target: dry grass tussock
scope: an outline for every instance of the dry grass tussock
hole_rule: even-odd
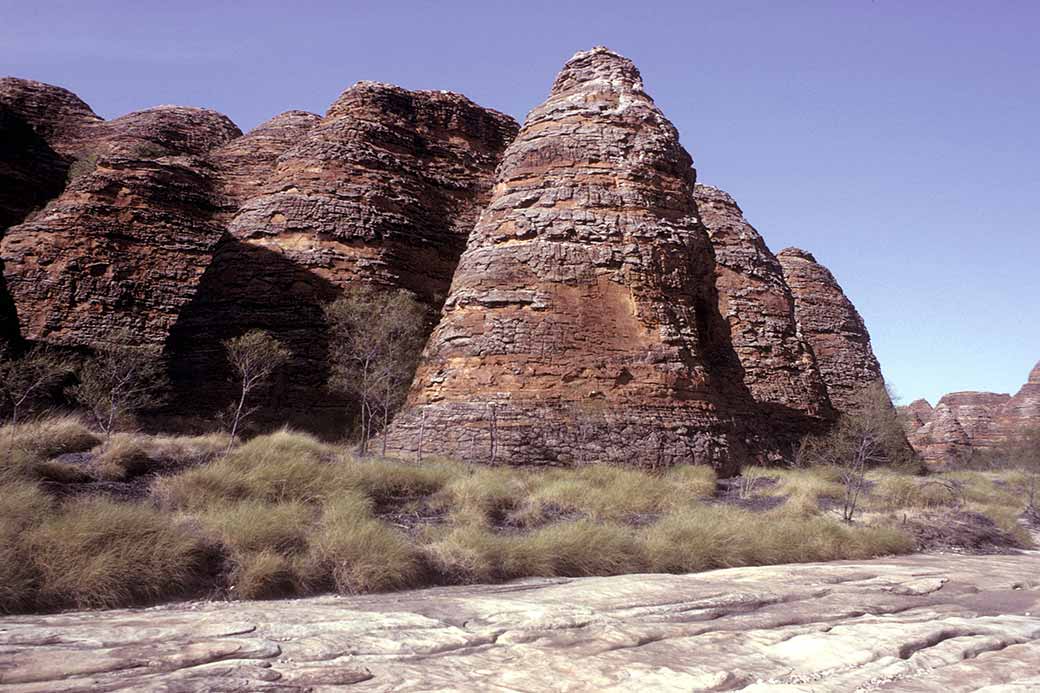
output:
[[[46,460],[65,453],[84,452],[96,446],[102,439],[80,417],[69,415],[45,417],[14,425],[8,424],[0,427],[0,464],[10,464],[4,461],[20,455],[39,460]]]
[[[133,503],[86,497],[61,500],[48,495],[24,466],[10,464],[0,480],[0,610],[114,606],[149,602],[193,594],[222,594],[243,599],[334,591],[352,594],[437,584],[497,581],[529,576],[584,576],[646,571],[682,572],[734,566],[870,557],[913,550],[913,541],[894,518],[912,508],[924,511],[954,508],[928,477],[872,472],[862,520],[854,526],[841,523],[827,507],[843,491],[833,469],[761,471],[773,481],[758,486],[757,494],[782,497],[782,506],[758,513],[718,502],[715,476],[708,468],[685,466],[659,472],[604,466],[558,469],[479,467],[438,460],[421,464],[356,458],[343,449],[285,429],[224,450],[227,437],[163,438],[131,434],[88,440],[74,419],[56,424],[25,424],[50,432],[49,442],[18,452],[39,466],[53,450],[90,449],[96,474],[115,480],[135,479],[144,463],[167,470],[151,482],[151,495]],[[954,474],[963,508],[980,508],[1010,524],[1022,505],[1014,477]],[[182,469],[184,455],[196,464]]]

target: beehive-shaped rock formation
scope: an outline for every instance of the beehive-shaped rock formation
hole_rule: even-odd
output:
[[[689,462],[736,466],[744,455],[727,406],[741,387],[719,380],[712,361],[724,361],[728,334],[720,324],[713,281],[714,255],[694,203],[694,171],[674,129],[644,90],[638,70],[629,60],[603,47],[574,55],[555,80],[548,100],[532,111],[502,161],[491,200],[472,233],[454,279],[442,318],[428,344],[408,401],[389,432],[389,447],[405,454],[440,453],[488,462],[566,464],[602,461],[653,466]]]
[[[883,380],[879,364],[873,352],[868,331],[862,318],[829,270],[817,262],[813,254],[797,248],[787,248],[778,254],[785,278],[795,300],[795,316],[803,339],[813,352],[831,403],[838,412],[855,409],[857,397],[864,387]]]
[[[698,184],[695,189],[698,210],[710,237],[716,258],[715,283],[719,301],[719,311],[729,327],[731,342],[741,365],[743,382],[758,405],[764,422],[770,418],[775,426],[794,426],[800,434],[816,428],[834,417],[812,350],[802,340],[796,320],[794,298],[784,278],[782,267],[761,236],[745,219],[739,207],[730,195],[714,187]]]

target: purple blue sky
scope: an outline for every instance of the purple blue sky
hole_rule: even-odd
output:
[[[702,180],[730,191],[775,252],[791,244],[809,249],[832,270],[865,318],[886,377],[905,401],[966,388],[1015,392],[1040,356],[1040,40],[1040,2],[848,0],[825,2],[569,2],[565,0],[393,2],[194,2],[64,2],[0,0],[0,73],[55,83],[77,92],[104,118],[162,103],[207,106],[228,114],[244,130],[286,109],[299,108],[322,113],[343,89],[361,78],[459,92],[520,119],[544,98],[559,67],[575,52],[602,43],[632,58],[643,72],[645,86],[679,130]]]

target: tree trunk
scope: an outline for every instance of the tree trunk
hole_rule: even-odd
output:
[[[243,386],[240,397],[233,419],[229,442],[225,452],[225,457],[230,454],[230,452],[234,443],[237,430],[247,394],[247,390],[245,386]]]

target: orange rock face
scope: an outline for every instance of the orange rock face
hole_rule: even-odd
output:
[[[494,170],[517,125],[508,117],[480,107],[460,95],[444,92],[413,92],[383,84],[361,83],[345,91],[323,118],[294,111],[280,116],[212,153],[228,199],[236,206],[226,233],[192,303],[184,310],[169,340],[175,378],[187,393],[198,378],[217,383],[225,382],[221,341],[255,327],[267,329],[292,348],[293,360],[283,371],[275,398],[278,410],[267,412],[269,419],[341,434],[347,402],[326,390],[328,338],[322,307],[347,287],[360,282],[410,290],[431,307],[431,318],[441,306],[469,231],[490,190]],[[208,398],[215,404],[231,397],[219,383]]]
[[[432,306],[440,307],[469,233],[490,190],[494,172],[503,151],[516,132],[516,124],[510,117],[479,107],[461,95],[436,91],[413,92],[389,85],[364,81],[345,91],[301,141],[280,158],[262,193],[246,201],[228,228],[233,237],[254,246],[278,252],[340,287],[357,281],[410,290]]]
[[[45,133],[60,145],[49,206],[9,231],[0,250],[23,338],[85,349],[118,338],[166,352],[178,390],[177,409],[209,415],[229,393],[221,340],[254,328],[268,329],[291,347],[294,357],[274,398],[284,409],[268,418],[313,427],[326,403],[342,417],[345,403],[324,397],[326,343],[322,306],[346,287],[359,282],[410,289],[438,310],[469,232],[487,196],[500,155],[517,129],[513,120],[448,92],[412,92],[386,85],[362,83],[344,93],[323,118],[299,111],[284,113],[243,136],[225,116],[202,109],[163,106],[104,122],[65,90],[17,81],[14,112],[38,141]],[[12,169],[23,159],[44,167],[48,163],[27,144],[1,164]],[[66,187],[69,164],[78,161],[79,170]],[[50,124],[51,113],[63,119]]]
[[[163,351],[177,392],[168,414],[211,418],[232,396],[221,342],[253,328],[267,329],[289,346],[293,357],[280,374],[263,421],[340,434],[351,403],[325,392],[328,339],[322,306],[358,283],[409,291],[441,318],[430,338],[408,400],[388,434],[388,448],[410,457],[442,453],[470,461],[519,464],[577,464],[600,461],[651,466],[701,462],[733,474],[744,462],[776,459],[806,433],[825,429],[863,387],[881,377],[862,321],[829,272],[803,251],[788,250],[775,257],[726,192],[696,184],[692,162],[674,128],[649,97],[632,62],[602,47],[575,55],[558,76],[546,101],[531,112],[524,127],[457,94],[361,82],[345,91],[324,116],[289,110],[244,135],[224,116],[204,109],[164,106],[104,121],[66,90],[23,80],[0,80],[0,224],[9,227],[0,245],[5,285],[0,285],[0,339],[22,339],[86,350],[117,339]],[[1016,409],[1030,416],[1032,394]]]
[[[17,308],[22,338],[67,346],[87,346],[128,339],[161,349],[174,322],[191,297],[224,230],[216,220],[215,183],[212,167],[203,157],[209,149],[241,134],[225,116],[201,109],[162,107],[127,115],[113,121],[89,123],[77,132],[75,146],[97,158],[70,182],[61,196],[21,225],[9,229],[2,243],[5,279]]]
[[[746,407],[737,384],[719,379],[715,361],[723,361],[728,333],[719,323],[713,284],[714,256],[694,203],[694,171],[675,130],[644,91],[639,73],[629,60],[600,47],[575,56],[557,77],[548,100],[531,113],[500,165],[493,195],[473,232],[454,278],[442,319],[431,336],[406,409],[397,417],[389,435],[390,447],[405,454],[438,453],[492,462],[566,464],[600,461],[650,465],[699,462],[722,466],[739,464],[746,453],[730,419],[733,400]]]
[[[1040,430],[1040,362],[1038,362],[1029,375],[1026,383],[1022,387],[1000,411],[997,421],[997,427],[1000,436],[1007,440],[1031,430]]]
[[[0,78],[0,241],[8,228],[21,222],[32,212],[42,207],[63,190],[73,158],[72,153],[78,133],[87,126],[100,120],[84,102],[67,90],[38,82],[13,78]],[[17,315],[3,276],[3,262],[0,258],[0,348],[18,339]]]

